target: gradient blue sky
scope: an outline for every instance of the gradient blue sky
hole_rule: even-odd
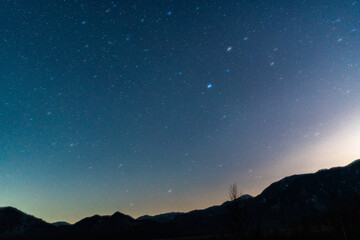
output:
[[[135,216],[173,211],[186,211],[222,203],[226,200],[228,185],[236,181],[244,193],[257,194],[272,182],[290,174],[315,171],[320,168],[347,164],[360,156],[360,2],[335,0],[271,1],[108,1],[82,0],[20,1],[4,1],[0,7],[0,175],[0,206],[11,205],[50,222],[62,220],[73,222],[94,214],[111,214],[117,210]]]

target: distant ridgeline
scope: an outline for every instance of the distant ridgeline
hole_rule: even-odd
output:
[[[219,206],[215,206],[202,210],[197,210],[186,213],[170,213],[153,216],[145,216],[134,219],[127,215],[117,212],[111,216],[95,216],[86,218],[72,225],[62,222],[50,224],[10,207],[0,208],[0,239],[154,239],[182,237],[209,236],[205,239],[217,239],[211,236],[221,236],[225,239],[235,236],[251,239],[290,239],[294,236],[301,236],[305,239],[360,239],[360,159],[347,166],[321,170],[316,173],[290,176],[272,184],[256,197],[245,195],[232,202],[228,201]]]

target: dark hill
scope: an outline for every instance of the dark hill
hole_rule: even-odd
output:
[[[358,205],[360,190],[360,161],[358,160],[344,167],[338,167],[325,170],[321,170],[316,173],[290,176],[272,184],[254,199],[253,215],[258,212],[256,215],[260,216],[264,226],[269,228],[292,225],[298,225],[305,219],[314,219],[319,218],[331,212],[338,211],[349,212],[357,210],[360,205]]]
[[[12,237],[17,237],[26,236],[31,237],[54,231],[54,229],[56,228],[40,219],[34,217],[30,215],[24,213],[14,208],[10,207],[4,207],[0,209],[0,239],[4,239]]]
[[[360,239],[360,159],[347,166],[321,170],[316,173],[290,176],[272,184],[256,197],[244,195],[235,202],[226,202],[221,205],[201,210],[196,210],[186,213],[171,213],[154,216],[144,216],[136,219],[118,212],[110,216],[95,216],[86,218],[72,225],[63,225],[55,227],[41,220],[23,213],[13,208],[0,208],[0,236],[4,239],[11,237],[28,236],[24,239],[40,239],[41,235],[45,239],[147,239],[229,234],[234,232],[234,228],[237,224],[233,217],[234,207],[241,210],[242,217],[245,221],[242,227],[247,234],[255,232],[262,232],[267,234],[277,232],[282,232],[287,234],[299,231],[326,235],[325,239],[343,239],[339,236],[344,236],[348,239]]]

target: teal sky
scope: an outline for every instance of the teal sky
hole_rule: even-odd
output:
[[[348,164],[359,157],[360,129],[359,119],[360,99],[360,13],[357,1],[167,1],[94,1],[90,0],[48,1],[20,1],[4,1],[0,8],[0,184],[0,206],[12,206],[50,222],[63,220],[73,222],[94,214],[109,214],[120,211],[134,217],[173,211],[186,211],[223,203],[227,198],[228,185],[236,181],[244,193],[257,194],[274,181],[291,174],[315,171],[322,168]]]

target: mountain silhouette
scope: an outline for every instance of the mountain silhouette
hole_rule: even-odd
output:
[[[49,224],[42,220],[34,217],[30,215],[24,213],[12,207],[4,207],[0,209],[0,239],[4,239],[16,237],[34,237],[53,232],[56,228],[50,224]]]
[[[153,216],[145,215],[138,218],[136,219],[139,220],[151,220],[156,222],[163,223],[168,222],[174,219],[176,217],[184,214],[186,213],[176,212],[173,212],[169,213],[161,214]]]
[[[69,223],[64,221],[61,221],[52,223],[51,224],[56,227],[68,226],[72,225]]]
[[[244,195],[237,199],[236,203],[240,208],[245,217],[244,226],[245,232],[249,233],[262,231],[264,233],[304,231],[320,234],[330,234],[328,239],[346,235],[346,239],[359,239],[360,216],[360,159],[346,166],[322,170],[315,173],[288,176],[272,184],[256,197]],[[0,208],[0,239],[113,239],[121,238],[126,239],[148,239],[197,236],[231,234],[234,230],[234,220],[230,215],[235,202],[228,201],[220,205],[201,210],[196,210],[186,213],[169,213],[152,216],[143,216],[136,219],[122,213],[117,212],[110,216],[101,216],[97,215],[83,219],[76,223],[71,225],[65,223],[49,224],[40,219],[31,216],[11,207]]]

